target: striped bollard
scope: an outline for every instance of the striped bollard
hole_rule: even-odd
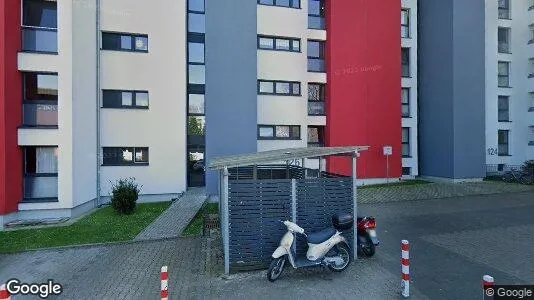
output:
[[[1,285],[0,286],[0,300],[10,300],[11,298],[9,293],[6,288],[6,286],[7,285],[3,284]]]
[[[409,296],[409,282],[410,278],[409,271],[409,242],[406,240],[402,240],[401,245],[401,255],[402,279],[401,286],[402,296],[406,298],[410,297]]]
[[[168,274],[168,270],[167,266],[163,266],[161,269],[161,300],[167,300],[169,299],[168,292],[168,281],[169,277]]]
[[[486,296],[492,298],[494,295],[494,279],[492,276],[488,275],[484,275],[483,278],[483,299],[487,299]]]

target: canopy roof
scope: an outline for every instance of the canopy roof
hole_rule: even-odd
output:
[[[345,155],[369,150],[369,146],[352,146],[348,147],[315,147],[295,148],[281,149],[247,154],[228,156],[219,157],[212,159],[209,168],[213,170],[222,169],[226,167],[239,167],[277,162],[298,159],[322,157],[336,155]]]

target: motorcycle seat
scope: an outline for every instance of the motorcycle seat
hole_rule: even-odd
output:
[[[324,229],[320,231],[307,234],[307,239],[308,243],[313,244],[319,244],[327,240],[333,236],[336,232],[336,230],[330,227]]]

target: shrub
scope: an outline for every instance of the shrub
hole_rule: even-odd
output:
[[[140,190],[140,186],[135,182],[135,178],[127,178],[125,179],[119,179],[116,183],[112,183],[112,187],[111,204],[114,210],[121,214],[130,214],[134,212],[136,206],[136,202],[138,198]]]

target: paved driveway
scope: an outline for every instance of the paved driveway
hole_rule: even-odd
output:
[[[265,271],[235,274],[226,279],[221,278],[218,267],[211,264],[220,260],[216,241],[197,238],[176,239],[84,248],[39,251],[0,256],[0,282],[15,277],[28,282],[42,281],[51,278],[64,285],[65,291],[59,298],[64,299],[159,299],[159,268],[168,264],[170,276],[170,293],[172,299],[267,299],[272,298],[365,299],[399,299],[400,269],[400,239],[407,238],[412,242],[412,299],[471,299],[480,297],[482,274],[492,274],[498,283],[534,283],[534,241],[532,237],[534,233],[534,193],[494,195],[421,201],[400,202],[360,205],[361,211],[377,216],[381,244],[374,258],[357,260],[346,272],[339,274],[320,269],[289,271],[278,281],[270,284],[265,277]]]

